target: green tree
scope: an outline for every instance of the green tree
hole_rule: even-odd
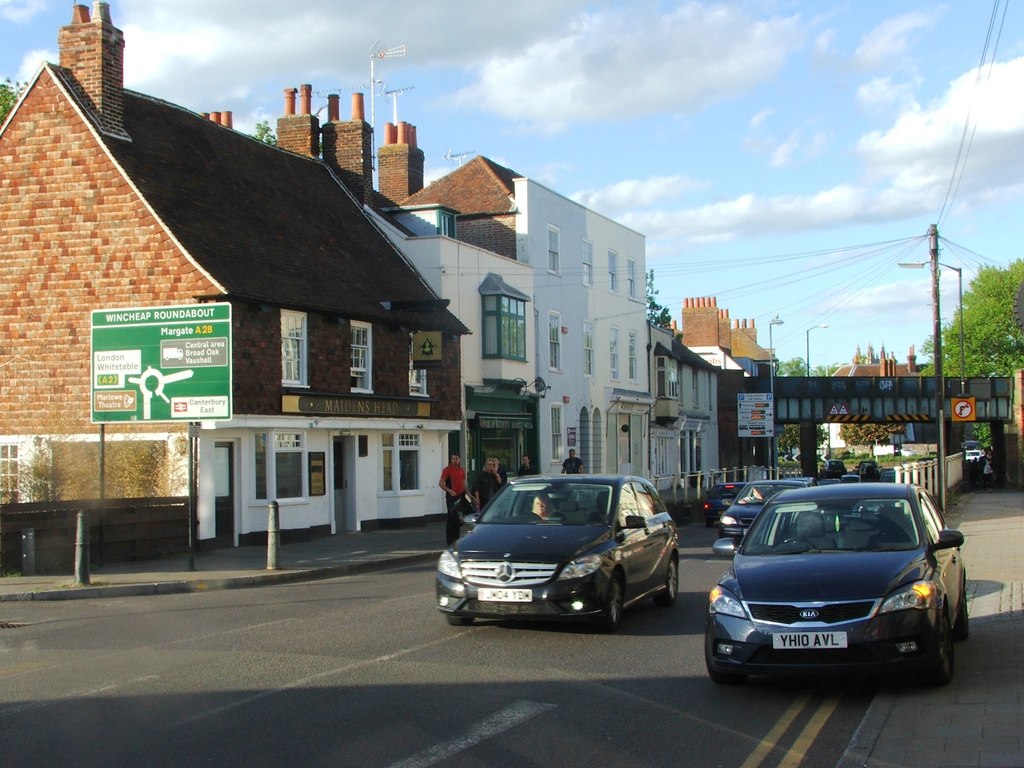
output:
[[[3,122],[14,106],[21,94],[27,86],[23,83],[14,83],[9,79],[5,79],[0,85],[0,122]]]
[[[793,358],[789,360],[777,362],[776,376],[804,376],[806,372],[805,361],[800,358]]]
[[[1024,331],[1018,326],[1014,309],[1015,297],[1024,280],[1024,261],[1017,260],[1006,267],[982,267],[963,293],[964,351],[967,377],[1011,376],[1014,370],[1024,368]],[[946,378],[960,378],[960,312],[959,307],[944,325],[942,333],[944,374]],[[926,349],[931,350],[931,338]]]
[[[654,287],[654,269],[647,270],[646,281],[647,319],[653,325],[665,328],[671,328],[672,319],[670,311],[665,307],[659,304],[656,299],[658,292]]]
[[[273,146],[277,146],[277,139],[267,120],[256,123],[255,132],[251,136],[261,142]]]
[[[885,444],[890,444],[892,440],[892,435],[903,433],[906,425],[900,424],[845,423],[840,426],[839,435],[849,446],[869,446]]]
[[[789,453],[800,448],[800,424],[786,424],[778,435],[777,441],[780,452]],[[816,427],[816,446],[820,446],[826,442],[827,438],[827,431],[825,425],[819,423]]]

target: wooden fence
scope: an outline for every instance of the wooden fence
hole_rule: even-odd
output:
[[[27,503],[0,505],[0,575],[24,572],[22,564],[28,564],[38,574],[73,574],[78,512],[85,512],[88,520],[90,563],[96,565],[165,557],[188,552],[188,497],[168,497]]]

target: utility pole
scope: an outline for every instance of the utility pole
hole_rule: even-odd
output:
[[[935,384],[937,441],[937,455],[936,478],[938,489],[938,500],[943,513],[946,514],[946,490],[945,473],[946,450],[945,427],[945,382],[943,377],[940,297],[940,282],[938,238],[937,226],[934,224],[929,227],[929,245],[932,276],[933,328],[933,359]]]

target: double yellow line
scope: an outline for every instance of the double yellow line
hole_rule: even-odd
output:
[[[839,703],[840,697],[833,693],[821,703],[778,764],[778,768],[795,768],[800,765],[808,750]],[[803,694],[792,703],[742,764],[739,768],[759,768],[772,751],[779,746],[779,741],[789,729],[798,716],[806,709],[811,700],[810,694]]]

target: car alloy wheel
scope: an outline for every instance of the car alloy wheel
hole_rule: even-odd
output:
[[[678,565],[676,560],[673,556],[669,561],[663,590],[654,595],[653,599],[656,605],[663,607],[668,607],[673,605],[676,601],[678,593]]]
[[[621,624],[624,610],[623,603],[622,587],[618,578],[613,577],[609,584],[604,611],[599,620],[599,626],[604,632],[611,633],[616,631]]]

